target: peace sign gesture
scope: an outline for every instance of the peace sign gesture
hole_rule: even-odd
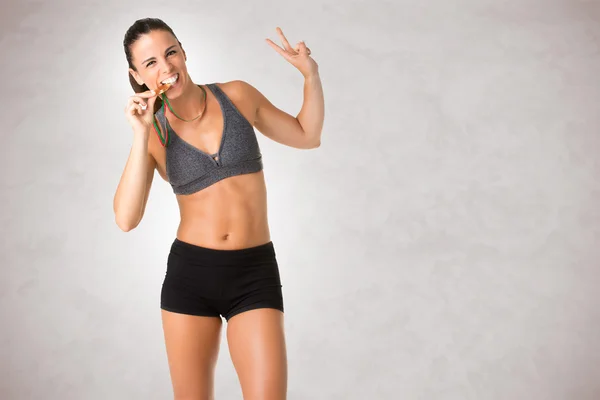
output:
[[[292,48],[283,33],[281,28],[277,27],[276,29],[282,42],[284,47],[282,48],[269,39],[265,39],[270,46],[272,47],[288,61],[300,71],[305,78],[317,73],[318,69],[318,65],[310,56],[311,52],[310,50],[303,41],[298,42],[295,48]]]

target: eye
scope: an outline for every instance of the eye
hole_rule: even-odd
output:
[[[172,50],[167,53],[167,56],[171,55],[172,52],[174,54],[178,51],[174,50]],[[151,61],[146,64],[146,68],[152,65],[153,62],[154,64],[154,61]]]

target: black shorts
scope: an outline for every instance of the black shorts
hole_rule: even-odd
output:
[[[161,292],[161,308],[168,311],[192,315],[222,317],[228,320],[238,313],[259,308],[273,308],[284,312],[283,303],[282,286],[274,247],[272,242],[254,247],[236,250],[223,250],[201,247],[175,239],[168,256],[167,269]]]

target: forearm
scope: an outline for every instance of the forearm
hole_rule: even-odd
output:
[[[149,132],[135,132],[133,142],[129,156],[115,195],[113,205],[116,223],[122,230],[127,231],[134,228],[139,222],[142,211],[146,189],[149,164],[148,145],[148,138]]]
[[[320,144],[324,118],[324,98],[321,80],[318,73],[305,77],[304,88],[304,101],[301,109],[296,118],[299,122],[305,134],[312,143]]]

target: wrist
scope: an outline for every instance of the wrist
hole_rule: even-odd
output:
[[[146,138],[149,136],[150,132],[150,128],[148,127],[135,127],[137,128],[133,128],[134,136],[139,137],[137,136]]]
[[[319,73],[318,71],[314,71],[309,74],[304,76],[305,80],[309,82],[312,81],[320,79]]]

